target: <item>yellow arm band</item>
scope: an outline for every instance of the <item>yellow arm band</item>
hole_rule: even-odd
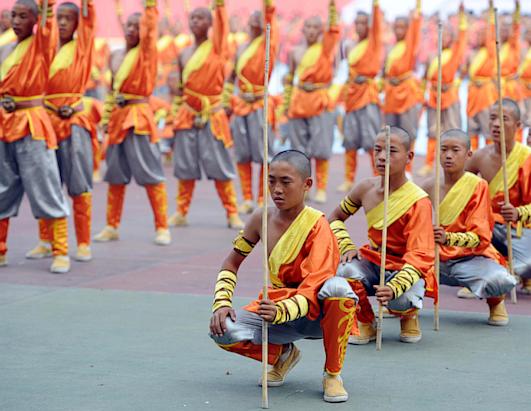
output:
[[[234,251],[243,256],[246,257],[250,254],[256,244],[246,239],[243,235],[243,231],[240,231],[240,232],[237,236],[233,241],[233,246]]]
[[[215,0],[214,3],[215,7],[221,7],[225,5],[225,1],[223,0]]]
[[[155,123],[158,124],[161,120],[166,118],[168,116],[168,112],[166,109],[162,108],[158,110],[154,113],[154,115]]]
[[[182,96],[175,96],[172,101],[171,111],[172,115],[175,115],[177,113],[181,106],[183,102],[183,100]]]
[[[529,205],[517,207],[519,218],[517,225],[516,232],[516,236],[520,239],[523,233],[523,227],[527,227],[531,225],[531,204],[527,204]]]
[[[420,271],[413,266],[409,264],[405,264],[401,270],[390,280],[385,284],[393,290],[394,295],[394,299],[398,298],[405,292],[413,286],[421,277]]]
[[[101,123],[103,125],[107,125],[109,122],[111,115],[113,109],[115,105],[115,100],[114,95],[110,93],[105,98],[103,106],[103,111]]]
[[[223,108],[227,108],[230,107],[231,99],[232,96],[234,92],[234,84],[232,83],[228,83],[228,82],[224,84],[224,87],[221,102]]]
[[[309,306],[308,301],[304,296],[298,294],[293,297],[283,300],[276,302],[277,309],[277,313],[274,320],[273,319],[273,324],[283,324],[288,322],[293,321],[306,316],[309,310]]]
[[[145,0],[145,6],[146,8],[151,7],[157,7],[157,0]]]
[[[352,241],[344,223],[339,220],[334,220],[330,225],[333,233],[336,238],[340,251],[342,255],[349,251],[356,250],[356,247]]]
[[[272,6],[273,4],[273,0],[264,0],[264,6],[267,8]]]
[[[328,27],[330,28],[334,27],[338,25],[338,17],[337,6],[336,8],[335,2],[331,2],[329,6],[329,16]]]
[[[466,14],[465,12],[460,12],[459,15],[459,29],[460,31],[464,31],[467,30],[468,26],[468,24]]]
[[[222,307],[232,307],[232,299],[236,285],[237,281],[237,276],[234,272],[227,270],[221,270],[218,275],[215,287],[215,292],[213,304],[212,309],[212,313]]]
[[[450,246],[468,248],[475,248],[479,246],[480,242],[479,236],[473,232],[446,232],[446,240],[445,245]]]
[[[340,208],[346,215],[351,216],[355,214],[359,209],[359,206],[352,201],[347,195],[340,203]]]
[[[420,15],[422,7],[422,2],[421,0],[417,0],[416,3],[416,10]]]
[[[513,23],[519,23],[521,18],[520,3],[521,2],[517,2],[516,5],[515,10],[513,14]]]

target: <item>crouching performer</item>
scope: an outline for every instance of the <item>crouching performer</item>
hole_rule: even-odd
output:
[[[376,295],[377,300],[388,307],[390,313],[400,317],[400,341],[407,343],[415,343],[421,340],[420,324],[417,315],[422,306],[424,295],[435,296],[436,282],[433,274],[434,254],[434,239],[431,222],[432,216],[432,208],[427,193],[406,178],[406,167],[414,155],[410,148],[412,139],[406,131],[398,127],[391,127],[390,168],[387,255],[385,282],[384,287],[378,287],[379,279],[384,211],[385,135],[382,131],[377,135],[374,147],[374,157],[376,169],[379,175],[360,181],[333,212],[329,219],[342,255],[337,275],[347,279],[359,299],[357,318],[359,322],[359,335],[353,332],[349,342],[357,345],[366,344],[376,339],[376,330],[374,326],[374,314],[367,296]],[[348,233],[344,221],[357,212],[363,206],[367,219],[369,244],[362,247],[358,252]]]
[[[293,342],[305,338],[322,338],[326,356],[323,381],[324,400],[328,402],[343,402],[349,399],[340,376],[349,336],[355,320],[355,306],[357,298],[346,280],[335,276],[339,258],[339,252],[335,238],[323,213],[304,205],[304,197],[312,185],[310,160],[300,151],[289,150],[280,153],[273,158],[269,172],[269,189],[275,205],[268,210],[269,267],[271,284],[267,300],[260,295],[257,300],[239,310],[233,310],[231,301],[237,280],[237,272],[242,262],[261,238],[262,210],[255,211],[243,232],[234,241],[234,248],[224,262],[216,283],[213,310],[210,326],[210,336],[221,348],[256,360],[262,361],[262,318],[270,323],[268,361],[271,367],[268,376],[268,386],[279,386],[283,384],[288,373],[300,360],[301,354]]]

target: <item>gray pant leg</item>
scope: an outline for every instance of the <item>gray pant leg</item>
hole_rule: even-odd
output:
[[[93,165],[93,160],[92,143],[90,133],[83,128],[73,124],[70,138],[66,139],[59,143],[59,147],[57,151],[57,158],[62,182],[66,185],[68,192],[70,196],[77,196],[92,191]]]
[[[310,136],[310,125],[308,119],[289,119],[288,124],[289,138],[290,144],[292,149],[300,151],[304,153],[308,156],[311,156],[311,152],[309,150]]]
[[[343,144],[346,150],[350,150],[362,148],[367,152],[373,149],[375,138],[381,127],[381,115],[379,107],[374,104],[369,104],[361,109],[347,113],[344,120],[344,131],[345,139]]]
[[[407,111],[399,115],[399,122],[398,126],[402,128],[408,132],[412,138],[416,140],[418,128],[420,107],[421,106],[417,105],[411,108]]]
[[[199,151],[200,149],[198,135],[198,129],[192,128],[193,129],[179,130],[175,132],[175,141],[173,150],[174,175],[177,179],[184,180],[200,180],[201,178],[200,158]]]
[[[441,264],[441,284],[446,284],[448,277],[450,285],[456,282],[460,285],[468,288],[476,297],[481,298],[496,297],[504,295],[512,289],[516,284],[515,278],[509,274],[505,268],[489,258],[482,256],[475,256],[455,260],[451,260]]]
[[[343,133],[344,135],[343,146],[347,151],[352,150],[358,150],[361,146],[362,135],[361,130],[361,125],[359,121],[359,110],[346,113],[344,117],[344,126]]]
[[[309,157],[322,160],[327,160],[331,157],[334,137],[334,114],[326,111],[318,116],[315,116],[308,119],[310,139],[309,144]]]
[[[130,183],[132,175],[132,172],[125,153],[124,142],[123,143],[110,145],[107,150],[106,155],[106,161],[107,169],[104,177],[104,181],[112,185],[125,185]]]
[[[159,146],[161,153],[168,153],[172,152],[174,145],[175,140],[175,136],[167,138],[161,138],[159,142]]]
[[[150,136],[131,134],[123,141],[125,154],[133,176],[137,184],[142,186],[158,184],[164,182],[165,180],[161,159],[161,154],[158,145],[150,143]]]
[[[10,218],[16,216],[23,198],[24,190],[19,172],[17,163],[14,143],[7,143],[0,140],[0,219]]]
[[[208,179],[225,181],[234,179],[236,175],[234,165],[229,151],[225,146],[224,142],[216,138],[212,133],[208,123],[207,126],[199,131],[197,136],[199,147],[199,153],[198,153],[201,163],[201,165]]]
[[[516,235],[516,230],[512,229],[513,268],[516,274],[524,278],[531,278],[531,229],[524,228],[520,239]],[[496,223],[493,232],[493,238],[492,243],[503,255],[507,256],[507,249],[506,226],[501,224]]]
[[[246,121],[249,139],[251,157],[253,162],[261,164],[263,163],[263,125],[264,127],[263,120],[264,110],[260,108],[246,116]],[[268,153],[270,159],[274,156],[273,144],[274,146],[274,136],[272,128],[268,127]]]
[[[234,149],[235,159],[237,163],[248,163],[252,160],[250,139],[249,132],[246,120],[247,116],[234,116],[231,120],[231,129],[232,135],[234,142]]]

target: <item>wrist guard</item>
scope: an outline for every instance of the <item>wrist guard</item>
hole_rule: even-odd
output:
[[[222,307],[232,307],[232,299],[236,285],[237,281],[237,275],[231,271],[227,270],[221,270],[218,275],[215,287],[215,294],[212,308],[212,312],[216,311]]]
[[[275,303],[277,307],[277,312],[272,324],[282,324],[288,322],[293,321],[306,316],[309,310],[308,300],[303,296],[298,294],[293,297],[283,300],[279,301]]]

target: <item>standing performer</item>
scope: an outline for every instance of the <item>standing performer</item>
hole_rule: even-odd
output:
[[[417,0],[415,9],[412,14],[411,22],[407,17],[400,17],[395,20],[393,28],[396,39],[396,43],[387,56],[384,70],[385,84],[384,88],[385,96],[383,108],[386,125],[402,127],[412,137],[412,148],[413,152],[417,134],[422,98],[419,80],[414,75],[416,60],[420,44],[422,19],[421,10],[421,0]],[[412,160],[408,165],[408,171],[412,170]]]
[[[175,115],[174,128],[175,132],[174,153],[174,175],[178,180],[177,212],[170,218],[170,225],[177,226],[187,225],[187,217],[196,182],[201,179],[203,169],[208,179],[215,179],[215,187],[226,211],[229,228],[243,229],[243,222],[239,219],[235,187],[233,183],[235,172],[228,148],[232,146],[232,140],[228,118],[221,104],[225,75],[226,60],[228,56],[227,41],[228,28],[226,7],[223,0],[215,0],[214,17],[207,8],[194,9],[190,15],[190,27],[195,39],[195,44],[183,50],[179,59],[181,85],[178,98],[180,104]],[[208,31],[213,26],[212,40],[208,38]]]
[[[507,174],[510,203],[506,205],[504,201],[503,178],[501,164],[500,132],[501,133],[497,103],[490,111],[490,134],[493,140],[493,144],[477,151],[469,161],[467,168],[471,173],[479,174],[489,182],[489,190],[495,222],[493,237],[493,244],[502,254],[507,255],[507,244],[506,223],[512,223],[513,271],[522,278],[524,292],[531,294],[531,152],[531,148],[515,141],[516,132],[521,127],[520,112],[517,103],[512,100],[505,98],[503,102],[503,117],[505,132],[507,159]]]
[[[300,361],[301,353],[292,342],[306,338],[323,338],[326,357],[323,380],[324,400],[328,402],[347,402],[348,396],[340,376],[346,352],[348,337],[355,320],[355,295],[344,278],[334,277],[339,258],[339,253],[334,236],[322,212],[304,205],[304,198],[312,185],[310,161],[303,153],[293,150],[278,153],[271,162],[269,174],[269,188],[275,206],[268,211],[269,267],[272,286],[268,292],[269,299],[264,300],[261,295],[253,302],[237,312],[232,307],[232,298],[236,284],[239,267],[261,238],[262,210],[256,210],[244,230],[233,242],[234,248],[224,262],[216,283],[212,317],[210,325],[211,336],[221,348],[256,360],[262,361],[261,332],[263,319],[270,323],[269,328],[268,362],[272,367],[267,376],[268,386],[282,386],[289,371]]]
[[[74,220],[78,247],[75,259],[79,261],[89,261],[92,257],[90,246],[91,239],[93,152],[98,152],[98,144],[96,127],[89,119],[84,110],[84,103],[82,99],[91,70],[94,39],[94,29],[95,17],[93,0],[88,0],[87,6],[88,14],[79,19],[79,6],[70,2],[62,3],[57,10],[57,21],[59,33],[59,49],[51,65],[46,94],[44,102],[56,134],[59,147],[56,152],[61,179],[73,200]],[[39,219],[39,244],[25,255],[30,259],[39,259],[52,255],[50,234],[45,220]]]
[[[467,106],[467,116],[468,120],[467,131],[471,138],[471,144],[472,150],[477,150],[479,143],[479,135],[489,138],[489,110],[496,100],[497,96],[496,87],[494,81],[496,70],[496,52],[494,18],[494,12],[492,0],[489,0],[489,6],[488,21],[485,27],[477,32],[479,49],[472,59],[469,66],[469,80]]]
[[[156,234],[154,242],[159,245],[167,245],[172,241],[167,223],[167,198],[164,174],[162,168],[160,151],[157,144],[158,136],[152,110],[149,106],[149,97],[152,93],[155,85],[157,69],[157,25],[158,13],[156,0],[146,0],[144,14],[137,13],[128,17],[125,28],[126,49],[114,52],[111,56],[110,67],[113,74],[112,93],[106,100],[103,124],[107,126],[109,146],[106,153],[107,169],[104,180],[109,183],[107,206],[107,226],[93,239],[100,242],[106,242],[119,239],[118,229],[121,219],[126,186],[131,180],[132,175],[139,185],[145,186],[154,215]]]
[[[237,81],[238,94],[233,98],[231,128],[238,171],[244,200],[240,207],[240,212],[247,214],[254,210],[252,183],[252,162],[262,165],[263,159],[263,106],[265,51],[265,43],[264,28],[266,24],[271,24],[271,50],[270,67],[274,67],[279,43],[278,29],[275,14],[275,6],[273,0],[264,0],[264,14],[256,12],[250,16],[249,23],[250,41],[238,51],[237,61],[233,72],[226,87],[227,97],[231,95],[232,84]],[[269,130],[269,153],[272,157],[273,149],[273,132]],[[262,176],[260,180],[258,195],[258,205],[262,204]],[[269,109],[270,124],[273,124],[273,106]]]
[[[11,11],[6,9],[0,11],[0,47],[5,46],[5,45],[16,41],[17,37],[11,26]]]
[[[359,12],[356,18],[355,26],[359,41],[357,45],[346,49],[350,70],[348,82],[345,86],[345,103],[346,113],[343,126],[345,157],[345,180],[339,188],[341,192],[349,192],[355,180],[357,165],[357,151],[361,148],[373,158],[372,151],[374,144],[374,139],[381,127],[381,115],[378,96],[378,88],[375,78],[380,70],[383,53],[382,28],[383,17],[379,7],[379,0],[373,0],[372,23],[369,28],[369,15]]]
[[[467,21],[463,3],[461,3],[459,9],[459,33],[457,39],[455,39],[455,34],[450,27],[446,27],[443,33],[443,49],[441,58],[442,70],[441,101],[441,133],[451,129],[461,128],[461,107],[459,97],[459,91],[460,81],[456,76],[457,72],[465,54],[467,43]],[[433,170],[435,157],[436,143],[437,79],[438,58],[436,56],[432,61],[427,71],[426,78],[429,85],[429,95],[427,103],[428,109],[428,144],[425,165],[417,172],[421,176],[428,176]]]
[[[163,19],[159,23],[159,38],[157,42],[158,60],[158,65],[157,80],[155,92],[156,96],[169,101],[169,97],[168,78],[170,73],[177,70],[178,51],[174,41],[174,37],[171,35],[170,24],[171,11],[166,7]]]
[[[107,84],[105,80],[105,76],[110,54],[110,49],[105,38],[94,38],[94,45],[91,74],[86,89],[86,94],[87,96],[103,100],[104,95],[102,90],[103,86]]]
[[[465,164],[472,154],[470,150],[470,138],[466,133],[458,129],[451,129],[441,135],[441,162],[444,172],[444,179],[441,184],[440,227],[434,226],[435,241],[440,244],[440,284],[467,287],[478,298],[486,298],[490,311],[488,325],[500,326],[508,325],[509,319],[504,302],[504,295],[516,286],[516,279],[501,265],[505,263],[503,258],[491,243],[494,218],[491,208],[487,182],[473,174],[465,171]],[[433,201],[436,179],[432,178],[425,183],[424,188],[430,195]]]
[[[432,227],[432,207],[427,193],[406,178],[406,167],[415,154],[410,150],[412,139],[406,131],[398,127],[391,127],[391,159],[390,168],[387,261],[384,287],[379,287],[383,222],[383,209],[385,162],[385,133],[381,132],[377,135],[374,147],[375,163],[379,176],[366,179],[356,184],[350,192],[330,216],[331,227],[337,239],[342,257],[336,275],[347,279],[359,299],[358,317],[360,334],[351,336],[349,341],[355,345],[366,344],[376,339],[376,330],[374,326],[374,314],[368,299],[368,295],[375,295],[382,304],[387,306],[390,313],[399,316],[401,329],[400,342],[415,343],[421,340],[421,333],[418,312],[421,308],[425,292],[433,298],[436,294],[437,283],[433,271],[435,247]],[[358,260],[358,251],[351,239],[344,223],[348,218],[356,213],[363,206],[367,217],[369,244],[362,247],[359,252],[361,258]]]
[[[520,81],[524,95],[524,108],[523,125],[531,130],[531,27],[526,30],[526,39],[528,50],[520,67],[519,72]]]
[[[328,29],[323,34],[323,25],[320,17],[311,17],[304,22],[303,32],[306,44],[298,46],[292,51],[289,57],[290,72],[286,80],[284,109],[288,115],[289,137],[292,148],[306,153],[311,159],[315,159],[316,179],[317,191],[314,198],[315,203],[326,203],[326,192],[329,170],[329,158],[331,157],[334,134],[334,115],[328,112],[329,100],[328,89],[333,78],[335,49],[340,37],[337,11],[335,2],[331,0],[329,4]]]
[[[54,0],[48,0],[48,7],[40,17],[38,5],[32,0],[16,0],[12,10],[12,22],[17,41],[0,49],[0,94],[3,108],[0,112],[0,266],[6,265],[7,239],[9,219],[17,215],[24,193],[28,196],[32,212],[35,218],[44,219],[51,234],[51,247],[54,258],[50,270],[55,273],[67,273],[71,267],[68,252],[67,225],[68,206],[62,191],[58,167],[54,150],[57,146],[56,137],[48,115],[43,106],[43,99],[46,89],[50,68],[56,49],[56,25],[53,15]],[[39,23],[35,34],[33,34],[34,26]],[[43,25],[42,18],[47,19]]]

